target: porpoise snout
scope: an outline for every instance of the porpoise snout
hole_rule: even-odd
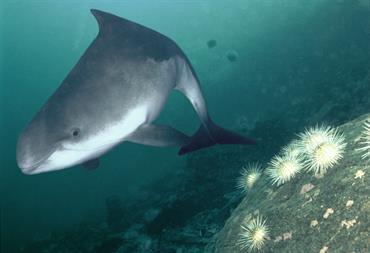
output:
[[[33,124],[31,123],[18,137],[16,152],[16,158],[17,164],[23,173],[28,174],[35,174],[37,169],[50,155],[54,150],[45,141],[44,130],[41,124]]]
[[[28,139],[24,132],[18,138],[16,153],[16,159],[18,167],[20,168],[23,173],[28,174],[32,174],[32,172],[37,166],[39,161],[36,160],[34,155],[33,155],[31,142]]]

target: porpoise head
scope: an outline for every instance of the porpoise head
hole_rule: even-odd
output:
[[[94,120],[94,117],[88,117],[81,113],[81,103],[74,103],[64,104],[63,100],[59,100],[59,105],[52,102],[57,99],[54,95],[22,132],[19,137],[17,145],[17,163],[24,174],[35,174],[43,172],[64,169],[93,159],[99,156],[113,145],[117,140],[109,140],[100,121]],[[100,133],[97,128],[101,129]]]
[[[49,99],[19,136],[16,157],[18,165],[24,174],[35,174],[43,172],[63,169],[87,162],[99,157],[116,145],[122,142],[124,138],[134,131],[146,119],[145,107],[129,108],[122,105],[122,101],[126,101],[122,97],[126,91],[122,86],[125,77],[122,73],[122,63],[120,55],[129,52],[119,43],[127,38],[116,37],[114,32],[111,37],[104,33],[99,32],[98,36],[91,44],[56,91]],[[132,23],[125,21],[118,22],[119,18],[99,11],[92,11],[98,21],[101,30],[104,22],[108,31],[116,24],[118,30],[131,29]],[[138,33],[134,28],[132,37]],[[115,45],[120,47],[115,51]]]

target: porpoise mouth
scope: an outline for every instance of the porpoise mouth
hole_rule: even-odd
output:
[[[35,162],[31,159],[27,159],[27,153],[23,158],[21,154],[17,158],[17,162],[23,173],[30,175],[41,173],[47,171],[54,170],[58,170],[79,164],[92,159],[103,154],[113,146],[119,142],[113,142],[102,145],[99,147],[87,149],[66,147],[60,142],[53,147],[48,152]],[[83,154],[75,154],[69,159],[68,155],[63,152],[83,152]],[[32,154],[28,154],[30,158],[32,157]]]
[[[42,163],[44,163],[57,149],[58,148],[53,148],[45,155],[37,161],[32,163],[31,165],[26,164],[22,163],[21,159],[17,158],[17,163],[18,165],[21,169],[23,173],[28,174],[34,174]]]

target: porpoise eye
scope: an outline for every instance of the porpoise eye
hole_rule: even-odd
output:
[[[80,134],[80,130],[77,128],[76,128],[72,130],[72,136],[74,137],[78,137]]]

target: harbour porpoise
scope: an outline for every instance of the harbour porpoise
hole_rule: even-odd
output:
[[[216,125],[209,116],[196,74],[187,57],[175,42],[162,34],[138,24],[108,13],[93,9],[92,13],[95,17],[99,26],[99,33],[58,88],[19,136],[17,146],[17,163],[24,174],[34,174],[62,169],[81,164],[91,169],[99,165],[99,157],[123,141],[161,147],[180,146],[179,155],[217,144],[254,144],[253,140],[224,129]],[[174,89],[180,91],[189,99],[200,119],[201,125],[196,133],[191,138],[170,126],[153,124],[163,108],[170,93]]]

